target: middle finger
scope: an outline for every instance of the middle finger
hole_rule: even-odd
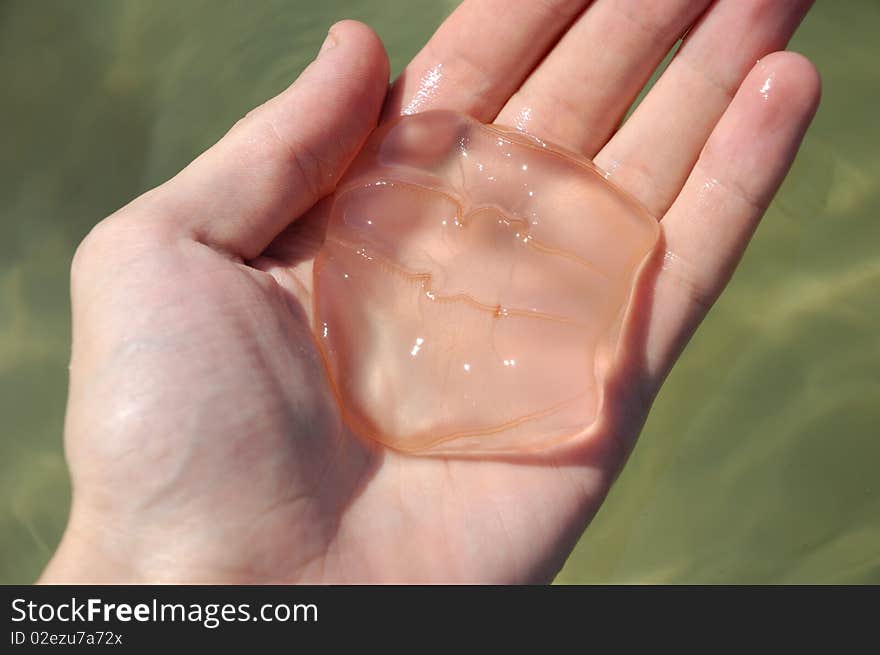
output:
[[[597,0],[578,20],[502,109],[494,122],[515,127],[592,157],[608,139],[639,92],[668,51],[708,4],[710,0]]]

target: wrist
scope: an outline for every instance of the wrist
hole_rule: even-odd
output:
[[[79,516],[72,510],[70,519],[60,542],[53,556],[38,579],[36,584],[133,584],[149,582],[134,560],[121,543],[114,545],[105,538],[106,534],[101,529],[89,529]]]

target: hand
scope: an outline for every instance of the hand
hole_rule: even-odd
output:
[[[819,100],[819,80],[810,62],[781,51],[810,3],[797,0],[717,0],[694,25],[678,55],[631,118],[618,129],[622,116],[665,53],[709,5],[709,0],[624,0],[513,2],[506,0],[468,0],[447,20],[386,96],[388,65],[382,45],[369,29],[352,21],[335,24],[321,53],[290,88],[243,118],[221,141],[171,180],[137,199],[96,226],[77,251],[72,268],[73,348],[65,440],[74,489],[67,532],[41,580],[48,582],[265,582],[546,581],[553,577],[602,501],[646,418],[652,399],[687,340],[725,285],[792,160]],[[639,279],[625,336],[626,355],[608,389],[599,433],[560,458],[534,463],[410,457],[358,439],[343,425],[310,334],[311,258],[321,233],[315,202],[328,194],[380,116],[445,107],[523,129],[587,155],[661,219],[662,245]]]

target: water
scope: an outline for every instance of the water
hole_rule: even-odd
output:
[[[880,582],[880,341],[877,336],[880,319],[880,143],[875,126],[880,87],[876,64],[880,55],[880,4],[875,0],[819,1],[792,46],[816,60],[825,80],[825,100],[793,172],[763,223],[734,281],[667,382],[631,462],[560,576],[559,582]],[[373,24],[390,50],[393,70],[399,71],[454,3],[431,0],[326,0],[320,4],[300,2],[131,1],[41,2],[0,2],[0,124],[5,126],[0,159],[0,557],[0,583],[29,582],[36,577],[59,539],[70,496],[61,447],[69,340],[68,265],[75,246],[92,224],[137,194],[172,175],[254,105],[283,88],[314,54],[331,22],[347,16]]]

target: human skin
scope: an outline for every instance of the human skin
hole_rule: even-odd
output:
[[[467,0],[446,21],[388,92],[387,56],[375,33],[357,22],[335,24],[321,53],[292,86],[239,121],[224,138],[168,182],[148,192],[97,225],[78,248],[72,266],[73,339],[65,444],[74,492],[68,526],[40,582],[134,582],[287,583],[300,582],[540,582],[552,579],[600,505],[632,447],[664,377],[725,285],[792,160],[820,99],[816,69],[799,54],[781,52],[810,3],[794,0],[671,0],[541,1]],[[530,459],[421,457],[402,454],[354,436],[341,420],[306,318],[322,203],[378,120],[431,108],[452,109],[525,130],[591,158],[660,220],[661,244],[636,281],[619,373],[608,386],[600,429],[564,453]],[[705,9],[675,59],[630,119],[619,127],[623,114],[671,45]]]

